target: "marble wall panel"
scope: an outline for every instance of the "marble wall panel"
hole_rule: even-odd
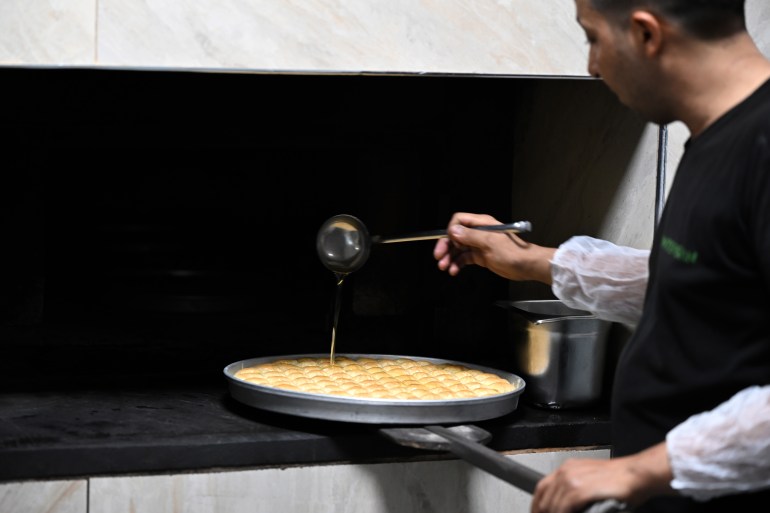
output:
[[[338,465],[278,468],[211,473],[125,477],[92,478],[90,488],[90,510],[102,513],[123,513],[127,511],[140,511],[144,513],[229,513],[234,511],[300,513],[434,513],[508,513],[512,511],[529,511],[530,495],[462,461],[447,461],[353,465]],[[548,472],[569,457],[609,458],[608,449],[597,450],[527,453],[508,457],[542,472]]]
[[[49,481],[8,483],[0,484],[0,511],[11,513],[84,513],[88,512],[87,497],[87,480],[73,480],[71,481]]]
[[[573,235],[589,235],[636,247],[649,247],[653,234],[657,148],[657,127],[646,124],[634,113],[622,105],[602,82],[590,79],[582,80],[540,81],[521,102],[528,107],[517,117],[515,153],[514,157],[513,218],[527,218],[533,222],[534,229],[530,239],[540,244],[557,245]]]
[[[767,29],[770,27],[770,4],[765,0],[747,0],[746,5],[746,14],[748,30],[764,54],[770,58],[770,30]]]
[[[320,72],[419,72],[585,75],[584,35],[574,20],[575,9],[573,0],[534,2],[526,0],[419,0],[395,0],[387,2],[376,0],[198,0],[191,2],[170,2],[138,0],[99,0],[98,64],[113,66],[127,66],[277,70],[294,70]]]
[[[375,0],[197,0],[189,2],[164,2],[157,0],[6,0],[0,3],[0,65],[96,65],[137,67],[247,69],[270,71],[449,73],[586,76],[584,35],[574,20],[574,0],[535,2],[524,0],[444,0],[396,0],[388,3]],[[761,29],[770,21],[770,6],[761,0],[746,1],[750,30],[766,50],[770,45],[770,32]]]
[[[0,65],[91,65],[94,61],[96,46],[96,0],[3,0],[0,4]]]

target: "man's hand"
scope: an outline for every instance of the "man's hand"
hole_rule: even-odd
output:
[[[665,442],[634,455],[607,460],[583,459],[570,459],[555,471],[541,480],[536,487],[531,506],[531,513],[576,513],[581,511],[592,503],[607,499],[615,499],[628,505],[632,508],[657,495],[670,495],[674,493],[669,484],[673,478],[668,459]]]
[[[555,253],[556,248],[546,248],[529,243],[514,234],[499,233],[469,229],[473,227],[500,224],[500,221],[489,215],[465,213],[455,213],[447,228],[448,238],[439,239],[434,248],[434,256],[438,262],[439,269],[453,276],[457,275],[463,267],[474,264],[484,267],[505,278],[516,281],[539,281],[547,284],[551,283],[550,261]]]

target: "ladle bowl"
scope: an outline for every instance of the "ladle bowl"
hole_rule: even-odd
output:
[[[348,274],[361,268],[368,259],[373,243],[389,243],[436,239],[447,236],[446,229],[435,230],[415,233],[403,236],[386,238],[378,236],[372,237],[363,222],[355,216],[347,214],[338,214],[325,221],[319,230],[316,241],[316,248],[321,261],[329,269],[337,274]],[[530,232],[532,227],[530,221],[520,221],[514,223],[473,227],[474,229],[506,233],[515,233]]]
[[[332,271],[338,274],[346,274],[358,270],[368,259],[370,253],[371,241],[367,228],[357,217],[346,214],[339,214],[330,218],[323,223],[317,235],[316,242],[316,249],[323,264]]]

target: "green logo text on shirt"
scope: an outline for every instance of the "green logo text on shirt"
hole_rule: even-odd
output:
[[[672,256],[675,259],[684,263],[693,264],[697,262],[698,253],[687,249],[675,241],[665,236],[661,237],[661,249]]]

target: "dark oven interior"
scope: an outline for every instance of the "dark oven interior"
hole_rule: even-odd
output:
[[[515,130],[514,119],[537,81],[486,77],[257,74],[75,69],[0,69],[8,103],[2,123],[5,159],[1,182],[4,261],[0,276],[0,326],[5,355],[0,370],[7,385],[117,384],[140,377],[143,383],[168,379],[221,380],[222,367],[236,360],[278,354],[328,352],[336,281],[315,255],[315,235],[324,220],[337,213],[351,213],[363,220],[373,234],[391,235],[444,227],[453,211],[479,211],[511,222]],[[422,355],[507,367],[506,318],[493,301],[509,297],[508,283],[485,270],[471,267],[454,279],[437,270],[430,241],[376,246],[367,264],[346,279],[337,340],[338,352]]]

